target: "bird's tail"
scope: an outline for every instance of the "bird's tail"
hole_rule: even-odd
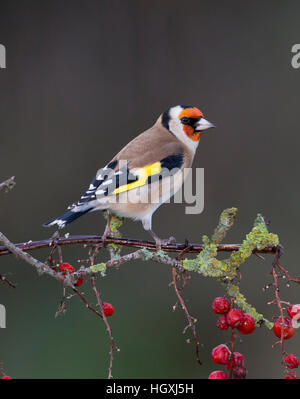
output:
[[[77,211],[73,210],[67,212],[62,215],[47,222],[42,225],[45,227],[50,227],[56,225],[61,229],[83,215],[94,209],[91,207],[80,210]]]

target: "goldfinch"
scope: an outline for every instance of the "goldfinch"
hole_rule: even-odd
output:
[[[216,126],[204,118],[203,114],[198,108],[185,105],[177,105],[168,109],[160,116],[152,127],[139,135],[125,146],[105,167],[99,170],[88,189],[82,196],[79,201],[68,207],[69,211],[58,217],[44,224],[44,226],[57,226],[62,229],[67,225],[86,213],[97,210],[107,210],[109,215],[104,235],[105,239],[110,233],[110,217],[111,213],[119,216],[141,221],[145,230],[149,231],[156,242],[156,246],[160,248],[163,242],[152,230],[152,215],[158,208],[178,191],[183,183],[185,174],[181,172],[186,168],[190,168],[203,131]]]

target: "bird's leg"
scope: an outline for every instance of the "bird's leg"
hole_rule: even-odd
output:
[[[102,237],[103,238],[103,242],[104,244],[108,236],[112,236],[112,232],[113,233],[110,226],[111,220],[111,213],[108,209],[107,212],[107,221],[106,225],[105,230]]]
[[[173,236],[167,239],[162,239],[157,236],[155,232],[151,229],[149,229],[150,234],[151,234],[155,241],[157,250],[161,250],[162,245],[167,245],[171,243],[172,241],[176,241],[176,240]]]

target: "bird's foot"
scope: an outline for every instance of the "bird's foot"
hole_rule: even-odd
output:
[[[172,243],[172,242],[176,242],[176,238],[172,236],[167,239],[159,239],[158,243],[157,241],[156,244],[157,250],[161,250],[162,245],[168,245]]]
[[[157,250],[161,250],[161,249],[163,245],[167,245],[171,243],[172,241],[176,241],[175,237],[172,236],[167,239],[162,239],[157,236],[151,229],[150,232],[155,241],[156,247]]]
[[[111,222],[111,213],[108,209],[107,211],[107,220],[105,230],[102,236],[103,240],[103,243],[105,246],[106,242],[106,241],[109,236],[112,237],[113,237],[113,230],[112,232],[110,224]]]

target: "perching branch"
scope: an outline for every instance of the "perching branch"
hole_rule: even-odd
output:
[[[9,249],[9,253],[13,253],[16,257],[21,259],[35,267],[38,273],[43,274],[47,274],[53,277],[61,282],[66,285],[74,288],[73,284],[68,276],[64,276],[60,273],[58,273],[50,267],[45,264],[34,258],[29,254],[25,252],[17,246],[10,242],[4,234],[0,232],[0,242],[5,245],[6,248]]]
[[[99,244],[104,243],[104,240],[102,236],[88,235],[80,235],[76,236],[62,237],[56,240],[56,244],[60,246],[66,245],[85,244]],[[154,242],[142,240],[138,240],[129,238],[107,237],[104,244],[113,244],[130,247],[139,248],[145,248],[154,251],[156,250],[156,245]],[[184,253],[200,253],[203,249],[203,245],[199,244],[193,244],[171,243],[169,244],[162,245],[162,251],[169,252],[175,252],[175,253],[184,251]],[[48,240],[31,241],[15,244],[15,247],[25,252],[51,246],[53,241],[52,239],[46,239]],[[231,252],[238,251],[241,247],[242,244],[220,244],[216,247],[218,252]],[[277,249],[277,246],[269,246],[258,250],[257,248],[252,253],[276,253]],[[4,246],[0,246],[0,256],[11,253],[8,247]]]

